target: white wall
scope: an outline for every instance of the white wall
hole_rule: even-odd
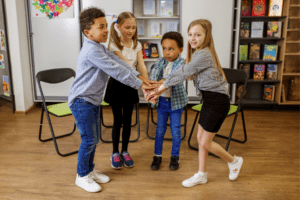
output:
[[[34,104],[33,99],[33,93],[32,89],[30,60],[29,47],[29,43],[27,35],[26,6],[26,0],[5,0],[7,24],[7,30],[11,64],[12,72],[12,79],[13,87],[15,98],[15,103],[16,111],[26,111]]]
[[[233,0],[182,0],[182,6],[181,15],[182,13],[181,22],[181,32],[185,41],[184,46],[184,50],[182,54],[182,58],[186,58],[188,37],[187,36],[187,30],[189,25],[193,20],[200,19],[208,19],[212,24],[212,32],[216,51],[220,61],[221,66],[224,68],[229,68],[231,51],[230,52],[231,44],[231,32],[233,12]],[[189,90],[188,92],[189,96],[196,96],[196,91],[193,85],[192,81],[189,81]]]

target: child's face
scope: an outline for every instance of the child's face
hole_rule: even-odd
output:
[[[84,30],[85,35],[91,40],[92,40],[99,43],[104,43],[106,42],[108,38],[108,34],[109,32],[107,28],[107,22],[105,17],[100,17],[95,19],[94,18],[94,23],[89,30]]]
[[[200,47],[202,46],[200,45],[202,45],[204,41],[206,36],[204,28],[200,25],[196,25],[192,27],[191,28],[188,33],[188,39],[190,46],[191,44],[192,49],[196,49]]]
[[[133,18],[127,18],[127,20],[126,18],[121,26],[118,23],[116,26],[120,32],[121,33],[121,37],[124,39],[131,39],[135,33],[136,31],[136,20]]]
[[[162,43],[163,54],[165,59],[169,62],[171,62],[177,59],[180,53],[181,54],[183,50],[183,48],[179,48],[175,40],[171,39],[164,39]]]

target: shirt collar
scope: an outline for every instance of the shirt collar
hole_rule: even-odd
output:
[[[86,41],[89,43],[96,45],[100,45],[100,43],[94,41],[87,38],[86,37]]]

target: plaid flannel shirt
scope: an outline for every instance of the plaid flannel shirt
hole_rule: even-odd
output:
[[[167,78],[172,72],[177,70],[178,69],[183,65],[185,65],[184,60],[183,58],[178,57],[174,62],[172,68],[172,70],[167,76],[163,77],[163,73],[164,69],[168,64],[168,61],[164,58],[162,58],[158,59],[150,73],[149,80],[154,80],[159,81],[163,78]],[[171,106],[172,110],[174,110],[182,108],[186,105],[187,105],[188,99],[183,83],[179,83],[179,84],[173,86],[171,90]],[[158,105],[159,101],[157,98],[157,102],[156,105],[152,105],[152,107],[154,107]]]

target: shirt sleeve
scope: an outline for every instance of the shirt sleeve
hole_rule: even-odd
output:
[[[141,49],[142,51],[142,46],[140,42],[138,42],[138,44],[136,48],[136,52],[140,51]]]
[[[149,77],[149,80],[154,80],[158,81],[159,75],[161,72],[160,65],[161,59],[158,59],[155,64],[153,68],[151,69]]]
[[[112,52],[117,51],[122,51],[112,42],[111,42],[109,50]]]
[[[96,67],[104,71],[105,73],[124,84],[136,89],[140,88],[141,84],[142,86],[142,81],[139,79],[135,73],[132,73],[136,70],[132,71],[130,70],[131,66],[129,65],[124,61],[124,65],[122,65],[114,59],[121,59],[117,56],[114,58],[111,57],[104,52],[99,49],[94,49],[88,53],[88,61],[90,62]],[[130,66],[128,68],[123,66],[128,66],[126,65]],[[113,55],[115,54],[111,52]]]
[[[178,69],[170,74],[166,80],[163,84],[166,88],[170,87],[182,82],[188,78],[190,76],[199,73],[212,65],[212,56],[209,50],[205,49],[202,49],[195,53],[192,59],[188,64],[184,65],[183,65]]]

